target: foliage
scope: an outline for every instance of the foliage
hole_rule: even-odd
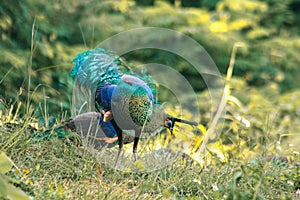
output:
[[[51,4],[46,1],[21,1],[15,0],[2,3],[0,11],[1,47],[2,53],[0,57],[0,75],[1,93],[7,100],[16,96],[21,99],[26,99],[27,93],[24,85],[27,81],[29,75],[27,70],[30,59],[31,37],[34,41],[31,76],[31,90],[37,90],[33,98],[33,102],[40,102],[44,97],[48,98],[52,110],[68,109],[70,102],[71,84],[70,79],[66,78],[72,66],[71,60],[79,52],[85,49],[95,47],[97,43],[121,31],[144,26],[165,27],[180,31],[190,36],[203,45],[215,61],[221,72],[225,73],[229,61],[230,49],[235,41],[244,42],[248,47],[237,56],[235,75],[245,78],[250,85],[261,86],[273,82],[284,92],[298,87],[298,64],[299,40],[297,27],[292,26],[295,21],[295,11],[288,6],[295,2],[291,0],[283,3],[277,0],[261,1],[252,1],[244,0],[240,2],[223,0],[217,3],[214,10],[207,11],[204,7],[181,7],[174,2],[173,6],[167,1],[154,1],[153,6],[141,7],[137,6],[134,1],[123,1],[119,2],[109,1],[85,1],[55,2]],[[153,61],[170,65],[187,77],[194,77],[196,72],[191,70],[190,65],[180,58],[162,51],[147,54],[138,51],[126,56],[129,62],[142,62],[146,58],[149,62]],[[193,87],[197,90],[205,90],[205,84],[200,85],[191,78]],[[161,35],[161,40],[169,36]],[[32,33],[32,24],[35,28]]]
[[[178,199],[182,198],[199,199],[292,199],[294,191],[299,188],[299,122],[300,117],[299,66],[299,6],[296,0],[290,0],[283,2],[279,0],[245,0],[195,1],[197,5],[189,6],[190,1],[143,1],[124,0],[119,2],[106,0],[55,1],[13,0],[0,3],[0,48],[3,52],[0,56],[0,150],[2,159],[0,165],[0,195],[7,197],[13,193],[19,194],[25,197],[25,193],[37,199],[71,199],[78,198],[89,199],[93,198],[104,199]],[[131,52],[123,56],[130,64],[159,63],[171,66],[187,78],[198,93],[201,119],[197,132],[186,126],[176,128],[174,142],[192,140],[192,144],[186,150],[185,154],[172,165],[155,172],[134,174],[114,171],[108,167],[99,165],[96,157],[78,144],[72,137],[58,136],[52,135],[49,140],[39,140],[36,134],[50,129],[65,120],[70,114],[72,87],[72,82],[69,76],[75,55],[84,50],[96,47],[98,43],[119,32],[145,26],[168,28],[182,32],[199,42],[208,52],[216,63],[220,71],[225,77],[228,70],[233,70],[233,78],[226,79],[225,95],[221,106],[221,111],[226,111],[224,118],[212,112],[212,106],[217,100],[211,99],[205,85],[191,65],[180,57],[169,52],[147,49]],[[234,69],[230,62],[232,48],[237,42],[242,46],[236,53]],[[168,145],[170,138],[166,132],[157,137],[163,145]],[[212,117],[224,122],[221,126],[211,123]],[[206,141],[205,136],[216,132],[222,133]],[[189,119],[193,117],[185,110],[183,118]],[[278,162],[277,156],[283,156],[288,161]],[[168,35],[160,35],[159,39],[164,40],[168,39]],[[203,141],[207,142],[206,149],[200,148]],[[148,40],[158,35],[154,34],[143,39]],[[2,163],[8,167],[3,169]]]

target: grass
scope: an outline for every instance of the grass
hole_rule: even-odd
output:
[[[279,162],[262,160],[258,159],[250,163],[234,157],[227,162],[222,162],[214,156],[209,165],[202,166],[186,155],[181,157],[174,163],[160,170],[146,173],[128,173],[115,170],[99,163],[95,155],[88,152],[69,136],[63,139],[55,138],[48,140],[33,140],[36,131],[30,125],[6,123],[0,127],[1,146],[17,132],[10,145],[5,148],[5,152],[15,164],[6,175],[18,181],[15,185],[36,199],[152,199],[292,199],[299,181],[299,166],[292,163]]]

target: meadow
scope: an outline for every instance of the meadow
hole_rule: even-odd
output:
[[[1,3],[0,16],[1,40],[0,73],[0,199],[187,199],[298,199],[300,195],[300,150],[299,125],[300,121],[299,58],[300,46],[298,8],[297,1],[287,1],[283,3],[277,0],[259,1],[242,0],[236,7],[237,1],[221,0],[211,4],[203,0],[201,5],[191,5],[183,1],[136,1],[53,1],[51,5],[46,1],[14,1]],[[200,110],[199,116],[194,116],[189,109],[176,107],[176,100],[169,98],[169,94],[163,86],[160,94],[161,101],[170,100],[172,114],[190,120],[198,119],[199,125],[195,127],[179,124],[175,127],[173,139],[168,130],[164,129],[153,139],[166,149],[173,142],[179,146],[187,143],[179,156],[167,165],[155,166],[153,170],[147,170],[137,161],[133,163],[137,168],[118,171],[101,161],[96,153],[87,149],[74,131],[56,129],[72,116],[72,94],[75,82],[68,76],[73,66],[72,59],[81,51],[94,48],[102,41],[124,31],[143,27],[159,27],[178,31],[192,38],[204,47],[220,71],[222,83],[219,92],[219,99],[211,99],[212,88],[207,88],[205,82],[187,61],[177,55],[162,50],[144,49],[123,55],[130,66],[137,66],[148,63],[160,63],[170,66],[188,80],[197,96],[197,101],[192,104]],[[171,36],[152,33],[142,39],[149,42],[154,38],[165,42]],[[140,145],[146,149],[154,148],[148,140],[142,140]],[[125,149],[131,149],[133,144],[126,144]],[[190,97],[183,94],[184,101],[188,101]],[[190,52],[197,52],[192,47]]]

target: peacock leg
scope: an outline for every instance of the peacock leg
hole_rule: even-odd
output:
[[[138,146],[139,139],[141,132],[141,130],[135,130],[135,136],[134,140],[133,149],[134,159],[135,161],[138,160],[137,146]]]
[[[116,123],[114,119],[112,119],[111,122],[117,133],[119,148],[117,156],[115,163],[115,168],[116,170],[117,166],[120,156],[121,153],[123,148],[123,140],[122,131],[118,125]]]

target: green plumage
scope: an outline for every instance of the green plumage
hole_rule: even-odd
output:
[[[153,106],[155,102],[153,93],[156,93],[154,87],[154,82],[150,76],[145,74],[140,75],[132,71],[128,66],[123,59],[106,50],[99,48],[86,51],[77,55],[74,60],[75,65],[70,75],[71,77],[75,78],[80,89],[84,88],[89,90],[91,94],[95,94],[96,98],[95,103],[97,110],[101,111],[101,109],[106,110],[110,110],[110,103],[112,103],[112,107],[113,115],[118,117],[123,124],[123,128],[144,127],[152,118],[151,116],[153,112]]]
[[[127,73],[130,69],[126,67],[124,62],[118,57],[112,55],[112,53],[100,48],[93,50],[89,50],[81,53],[76,56],[72,61],[76,63],[70,75],[71,77],[76,78],[80,85],[84,85],[90,88],[101,85],[104,85],[108,83],[113,84],[117,84],[121,77],[123,73]]]
[[[101,48],[96,48],[98,49],[84,51],[76,56],[73,60],[75,64],[70,74],[70,76],[78,81],[79,85],[92,86],[96,86],[108,84],[108,83],[113,84],[118,84],[122,75],[126,74],[131,75],[140,79],[147,83],[148,86],[150,87],[153,94],[156,93],[155,88],[155,84],[151,76],[144,73],[144,74],[140,75],[134,72],[121,57],[115,55],[111,52]]]
[[[143,82],[139,79],[133,76],[127,75],[123,75],[122,80],[118,85],[112,98],[113,108],[113,113],[117,113],[117,116],[123,125],[121,127],[128,128],[132,128],[133,124],[138,125],[136,126],[142,127],[146,125],[150,121],[152,117],[151,117],[153,110],[153,103],[154,105],[153,95],[149,87]],[[128,84],[129,80],[131,84]]]

